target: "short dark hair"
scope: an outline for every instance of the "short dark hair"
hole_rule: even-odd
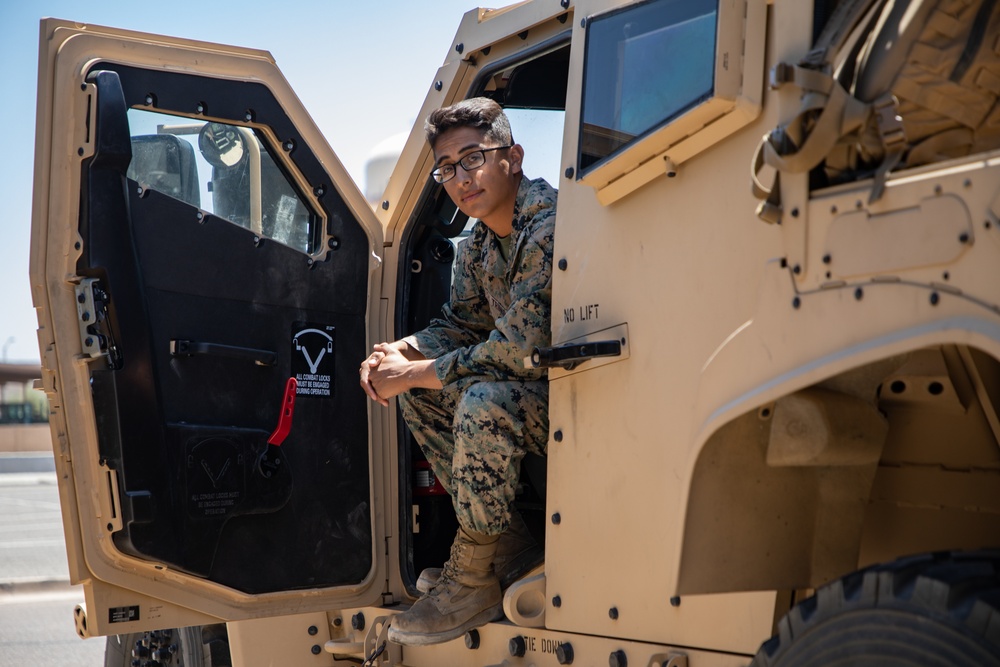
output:
[[[428,142],[433,150],[440,135],[448,130],[458,127],[471,127],[485,131],[485,138],[501,145],[512,145],[513,139],[509,121],[501,106],[490,98],[478,97],[464,100],[450,106],[440,108],[431,113],[427,119],[424,127]]]

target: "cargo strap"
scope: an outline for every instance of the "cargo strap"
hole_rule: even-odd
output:
[[[760,200],[756,214],[768,223],[781,223],[780,176],[782,172],[805,173],[820,163],[844,136],[861,129],[874,110],[879,114],[879,130],[886,156],[876,177],[883,183],[890,169],[898,163],[905,145],[901,122],[895,111],[895,100],[889,96],[881,98],[873,104],[865,103],[851,95],[833,75],[833,60],[847,42],[851,34],[861,25],[868,26],[878,17],[885,0],[845,0],[837,8],[809,53],[798,64],[778,63],[771,72],[771,88],[793,83],[804,92],[798,113],[792,120],[764,135],[755,152],[751,173],[751,186],[754,196]],[[760,181],[760,173],[765,164],[777,170],[772,184],[769,188]],[[857,42],[853,49],[861,48]]]

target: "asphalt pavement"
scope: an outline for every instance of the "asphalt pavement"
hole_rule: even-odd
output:
[[[83,602],[82,587],[70,585],[54,462],[50,453],[0,453],[0,667],[97,667],[103,664],[104,638],[82,640],[76,635],[73,613],[75,605]]]

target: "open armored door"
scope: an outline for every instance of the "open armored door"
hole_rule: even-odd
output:
[[[365,202],[267,53],[50,20],[42,22],[31,269],[34,300],[39,312],[44,388],[51,397],[53,434],[72,579],[86,583],[90,634],[106,634],[372,603],[385,586],[384,533],[372,504],[381,461],[371,453],[366,399],[356,383],[356,367],[366,353],[370,294],[376,294],[381,228]]]

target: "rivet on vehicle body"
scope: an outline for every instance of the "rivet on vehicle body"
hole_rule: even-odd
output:
[[[78,295],[77,300],[80,303],[85,303],[86,299],[85,295],[81,293],[81,294]]]
[[[561,522],[561,516],[559,512],[555,513],[551,516],[551,520],[554,525],[559,525]]]
[[[971,179],[966,178],[963,182],[963,187],[968,188],[972,186],[972,182]]]
[[[861,287],[857,287],[854,293],[854,295],[855,299],[859,301],[863,299],[864,293],[862,288]]]
[[[316,655],[320,654],[322,650],[320,646],[318,645],[312,645],[311,650],[312,654]]]
[[[85,339],[85,345],[88,347],[92,346],[95,340],[91,337],[89,337]]]
[[[562,602],[561,600],[561,596],[557,595],[556,595],[552,598],[551,603],[553,607],[557,608],[561,607]]]
[[[306,262],[308,267],[309,266],[311,267],[315,264],[315,260],[312,258],[307,258]]]
[[[561,15],[557,17],[557,21],[561,24],[565,24],[568,18],[568,14],[561,14]]]
[[[365,626],[365,617],[363,612],[357,612],[352,616],[351,620],[351,624],[353,629],[359,631],[364,630]]]
[[[562,442],[563,438],[563,433],[561,430],[557,430],[553,433],[553,437],[556,442]]]
[[[318,628],[314,625],[313,625],[309,627],[307,631],[309,635],[314,636],[319,633],[318,632]]]
[[[964,232],[959,235],[959,239],[960,243],[964,244],[968,243],[970,238],[968,232]]]
[[[84,154],[84,150],[81,146],[79,149],[78,147],[77,153],[79,156],[83,156]]]
[[[434,89],[437,91],[441,91],[443,87],[443,82],[439,80],[434,83]]]
[[[508,652],[513,657],[524,657],[526,650],[526,642],[523,636],[519,635],[510,639],[508,643]]]
[[[384,210],[388,210],[390,205],[390,203],[388,200],[384,200],[381,204],[381,208]]]
[[[617,608],[618,607],[611,607],[609,610],[609,618],[612,620],[617,620],[619,617],[619,612]]]
[[[573,178],[575,172],[573,167],[568,167],[565,171],[564,173],[566,178]]]
[[[529,32],[530,31],[526,30],[519,33],[518,32],[518,36],[522,41],[527,39]]]
[[[338,617],[333,620],[333,624],[336,628],[341,626],[343,622],[342,618]]]
[[[587,24],[587,20],[585,17],[581,19],[580,24],[581,28],[585,28]]]
[[[838,212],[838,208],[836,205],[832,205],[830,209],[830,213],[834,215],[836,215]]]
[[[85,322],[89,321],[91,318],[91,314],[86,311],[81,315],[81,319]]]
[[[825,264],[830,264],[832,260],[832,256],[828,253],[822,257],[822,262]]]
[[[619,649],[611,653],[609,657],[609,667],[627,667],[627,657],[624,651]]]
[[[251,122],[253,121],[255,116],[255,112],[251,109],[247,109],[245,113],[244,118],[246,122]]]
[[[944,271],[942,275],[942,277],[944,281],[948,281],[950,278],[950,274],[948,271]]]
[[[568,264],[568,263],[566,259],[565,258],[561,258],[558,262],[558,268],[563,271],[567,270]]]
[[[936,306],[939,302],[940,301],[940,297],[938,293],[936,292],[932,292],[929,299],[931,304],[932,305]]]
[[[473,629],[466,632],[464,639],[466,647],[471,650],[479,649],[480,643],[480,635],[477,629]]]
[[[283,147],[286,152],[290,152],[294,149],[295,145],[294,141],[290,139],[284,142]]]
[[[795,275],[800,275],[802,270],[801,265],[797,264],[795,264],[792,270]]]
[[[563,665],[568,665],[573,663],[574,659],[574,651],[570,643],[563,643],[556,647],[556,656],[558,664]]]
[[[205,112],[206,107],[204,103],[203,102],[199,102],[196,106],[196,113],[201,114]]]
[[[200,211],[199,210],[196,214],[196,219],[200,221],[204,219],[204,213]]]
[[[460,43],[455,46],[456,53],[462,54],[464,50],[464,43]]]
[[[800,308],[801,304],[801,302],[800,297],[796,296],[797,297],[794,297],[792,302],[793,308],[798,309]]]
[[[74,245],[74,249],[76,250],[80,250],[81,248],[82,247],[80,242],[76,242]]]
[[[153,105],[154,103],[154,98],[151,94],[147,94],[144,101],[146,105]]]
[[[671,606],[675,607],[679,607],[681,603],[681,599],[680,596],[672,596],[669,601]]]
[[[325,193],[325,187],[321,185],[314,188],[314,195],[317,197],[323,197]]]
[[[794,209],[793,207],[790,213],[793,218],[797,218],[799,215],[799,210],[796,206]]]
[[[329,248],[333,250],[339,249],[340,244],[339,240],[335,237],[329,238],[327,243]]]
[[[560,6],[564,8],[568,8],[570,4],[570,0],[560,0]]]

